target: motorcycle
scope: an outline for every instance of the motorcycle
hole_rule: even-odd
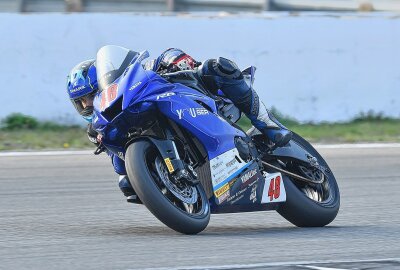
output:
[[[246,133],[236,123],[242,117],[239,109],[220,92],[217,96],[209,93],[194,71],[180,71],[161,75],[143,68],[142,61],[149,56],[147,50],[139,53],[118,46],[108,45],[98,50],[96,62],[99,91],[94,100],[94,111],[93,126],[102,136],[102,147],[119,156],[125,163],[130,182],[141,202],[162,222],[175,231],[186,234],[197,234],[207,227],[211,214],[274,210],[296,226],[305,227],[322,227],[333,221],[339,210],[340,196],[335,177],[324,159],[305,139],[294,133],[292,139],[286,146],[277,148],[269,145],[264,136],[253,129]],[[250,87],[254,80],[255,66],[242,71]]]

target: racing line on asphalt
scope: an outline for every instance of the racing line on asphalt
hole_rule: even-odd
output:
[[[333,266],[326,267],[320,266],[315,266],[313,265],[340,264],[356,264],[354,265],[369,263],[396,263],[400,265],[400,257],[398,258],[375,259],[367,260],[335,260],[315,261],[281,262],[264,263],[246,264],[221,265],[215,266],[201,266],[187,267],[149,268],[144,268],[141,270],[207,270],[226,270],[233,269],[231,270],[248,269],[262,269],[266,267],[287,267],[292,266],[305,267],[309,269],[322,270],[340,270],[355,269],[353,268],[337,268]],[[128,270],[133,270],[132,268]]]

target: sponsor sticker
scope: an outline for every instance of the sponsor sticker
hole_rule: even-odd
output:
[[[257,174],[257,169],[253,169],[247,172],[242,176],[241,175],[241,180],[243,184],[247,182],[250,179]]]
[[[210,160],[210,167],[213,187],[219,186],[218,185],[247,165],[247,163],[241,160],[236,147]]]
[[[233,159],[226,163],[226,167],[232,167],[234,165],[236,165],[234,164],[238,162],[237,161],[235,157]]]
[[[250,201],[252,201],[254,203],[256,202],[257,198],[257,189],[258,185],[257,184],[253,185],[253,186],[251,190],[250,199],[249,197]]]
[[[223,161],[220,161],[212,165],[212,169],[215,170],[219,168],[223,163]]]
[[[236,203],[244,197],[244,194],[240,194],[242,195],[234,195],[236,196],[231,198],[233,198],[230,202],[231,206],[232,205]]]
[[[217,198],[221,196],[228,191],[229,191],[230,186],[228,182],[227,184],[226,184],[220,188],[218,189],[214,192]]]
[[[237,182],[238,178],[235,178],[233,179],[228,182],[230,186],[230,187],[235,186],[233,185]]]
[[[257,178],[258,180],[257,173],[258,175],[258,171],[257,169],[253,169],[247,172],[243,175],[240,178],[240,179],[242,182],[242,184],[245,184],[249,182],[252,183],[253,181],[253,180]],[[250,181],[251,179],[252,181]]]
[[[171,162],[170,158],[165,158],[164,160],[169,172],[172,173],[174,172],[174,168]]]
[[[245,196],[249,196],[249,200],[254,203],[259,199],[257,196],[258,181],[253,181],[253,182],[246,186],[241,188],[241,189],[232,195],[227,199],[227,202],[231,204],[235,204]],[[231,192],[237,188],[233,187],[231,187],[237,183],[237,182],[241,184],[240,176],[234,180],[233,180],[229,182],[230,188],[230,193],[233,193]],[[247,199],[245,203],[248,203]],[[254,179],[258,179],[258,176],[257,178]]]
[[[135,89],[137,87],[143,83],[140,81],[138,82],[137,82],[129,88],[129,91],[131,91]]]
[[[180,109],[176,110],[177,114],[179,119],[182,119],[185,114],[189,113],[192,118],[196,118],[198,116],[202,116],[210,114],[208,113],[210,112],[206,109],[201,107],[199,108],[194,108],[184,109]]]
[[[195,111],[196,111],[196,115],[208,115],[209,113],[209,111],[207,109],[203,108],[196,108]],[[195,117],[194,115],[193,117]]]
[[[218,198],[218,204],[220,204],[224,202],[230,195],[230,193],[231,192],[227,191]]]
[[[79,86],[81,87],[74,88],[70,90],[70,93],[74,93],[84,89],[86,87],[84,86]]]
[[[248,189],[248,187],[246,187],[233,194],[229,199],[228,197],[228,202],[231,202],[232,205],[234,203],[238,200],[234,200],[239,197],[241,198],[245,197],[244,196],[243,192],[244,194]]]

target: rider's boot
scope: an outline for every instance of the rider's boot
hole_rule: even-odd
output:
[[[120,159],[117,155],[113,154],[110,154],[113,166],[115,171],[119,176],[119,187],[123,193],[127,198],[128,203],[129,202],[136,203],[141,203],[129,180],[126,170],[124,160]]]
[[[251,108],[250,112],[247,110],[246,116],[250,119],[254,127],[260,131],[268,140],[268,145],[277,147],[281,147],[286,145],[290,141],[292,137],[292,132],[289,130],[278,121],[270,111],[268,111],[264,104],[265,103],[260,102],[256,92],[252,88],[252,97]],[[248,134],[254,134],[254,128],[248,131]]]
[[[136,203],[140,204],[141,202],[133,188],[130,183],[129,179],[127,175],[120,175],[119,178],[119,187],[127,199],[128,202],[132,203]]]

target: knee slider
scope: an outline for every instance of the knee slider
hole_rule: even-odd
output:
[[[232,61],[228,59],[221,57],[214,61],[212,61],[212,67],[216,74],[222,77],[229,79],[233,79],[238,80],[243,79],[243,76],[240,70],[236,64]]]

